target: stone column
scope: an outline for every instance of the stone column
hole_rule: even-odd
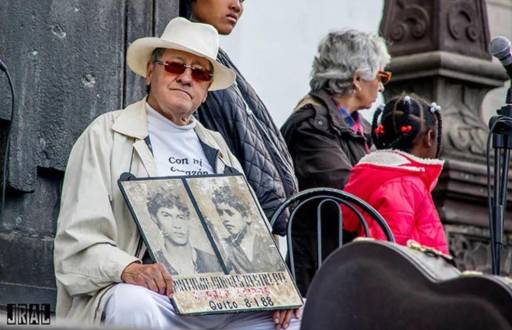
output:
[[[487,123],[482,120],[482,102],[485,95],[492,89],[502,86],[507,77],[500,64],[492,62],[486,48],[490,41],[485,0],[386,0],[380,33],[390,42],[389,48],[393,58],[388,68],[393,72],[393,78],[385,92],[386,99],[403,91],[415,93],[442,106],[443,128],[443,149],[441,157],[447,161],[439,184],[433,194],[449,239],[451,251],[461,269],[490,270],[487,193],[486,150],[488,131]],[[512,180],[509,180],[509,206],[506,217],[507,238],[512,238]],[[507,248],[503,253],[505,261],[503,271],[508,273],[512,271],[511,249]]]
[[[3,163],[6,147],[6,130],[10,127],[10,152],[8,156],[7,189],[5,208],[0,220],[0,309],[8,303],[50,303],[53,311],[55,307],[55,282],[53,266],[53,240],[59,208],[62,180],[69,153],[74,142],[89,123],[100,114],[121,108],[145,95],[143,80],[130,72],[125,61],[126,50],[130,42],[142,36],[160,35],[169,20],[178,14],[179,0],[98,0],[80,1],[58,0],[38,0],[30,1],[2,0],[0,5],[0,56],[10,70],[16,91],[16,111],[11,121],[11,100],[6,78],[0,71],[0,134],[0,159]],[[0,178],[4,175],[0,167]]]

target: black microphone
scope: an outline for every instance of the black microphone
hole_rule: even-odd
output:
[[[512,63],[511,42],[507,38],[502,36],[499,36],[492,39],[489,46],[489,52],[494,56],[500,60],[502,64],[505,68],[510,79],[512,80]]]

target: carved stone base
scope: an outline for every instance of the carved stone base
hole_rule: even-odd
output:
[[[487,49],[489,34],[487,26],[487,16],[485,0],[386,0],[384,8],[384,18],[381,23],[380,28],[381,34],[391,41],[391,54],[395,56],[439,50],[464,54],[477,58],[490,59]]]
[[[393,80],[386,86],[385,95],[387,99],[403,92],[415,93],[431,101],[437,102],[442,108],[441,112],[443,119],[443,158],[466,160],[472,163],[477,162],[484,165],[488,128],[481,118],[481,104],[486,93],[492,89],[503,85],[503,81],[507,79],[503,69],[499,64],[467,56],[440,51],[394,57],[389,67],[394,76]]]
[[[488,227],[489,216],[486,167],[482,164],[478,164],[450,159],[446,161],[444,169],[438,184],[433,194],[434,199],[443,223],[448,224],[467,224],[473,226]],[[508,184],[508,206],[505,218],[505,230],[512,232],[512,190],[512,177]]]
[[[457,266],[460,270],[471,270],[480,271],[486,273],[491,273],[491,258],[489,232],[488,230],[480,227],[461,225],[446,225],[445,228],[449,243],[449,248],[452,255],[455,259]],[[502,256],[501,265],[502,275],[509,276],[512,272],[512,235],[505,235],[504,239],[505,243],[502,252]]]

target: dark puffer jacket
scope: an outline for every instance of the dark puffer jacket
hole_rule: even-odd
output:
[[[296,109],[283,126],[281,131],[285,139],[292,157],[300,190],[318,187],[327,187],[342,189],[348,178],[352,167],[367,153],[369,142],[369,123],[363,120],[364,136],[355,133],[345,122],[338,112],[335,102],[329,94],[324,91],[311,92],[298,104]],[[297,284],[302,294],[306,295],[307,289],[316,270],[317,261],[316,242],[316,208],[319,203],[310,203],[297,213],[293,228],[293,243]],[[324,257],[337,247],[338,225],[329,219],[337,219],[334,210],[327,210],[322,223],[322,231],[323,253]],[[346,233],[344,239],[345,243],[348,237]]]
[[[253,189],[268,219],[287,197],[297,192],[297,185],[291,158],[283,138],[271,118],[265,106],[254,90],[244,78],[223,50],[219,50],[218,61],[235,71],[237,75],[235,85],[224,90],[209,92],[207,100],[200,107],[195,115],[205,127],[219,132],[223,136],[232,152],[237,157],[241,164],[249,183]],[[281,235],[286,234],[286,223],[283,217],[274,227],[274,233]]]

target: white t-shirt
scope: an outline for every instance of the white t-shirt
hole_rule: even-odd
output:
[[[192,117],[192,122],[185,126],[180,126],[175,124],[153,109],[146,102],[146,109],[148,121],[148,130],[154,157],[157,165],[158,176],[180,176],[213,174],[214,172],[205,155],[198,137],[194,129],[197,123],[195,118]]]

